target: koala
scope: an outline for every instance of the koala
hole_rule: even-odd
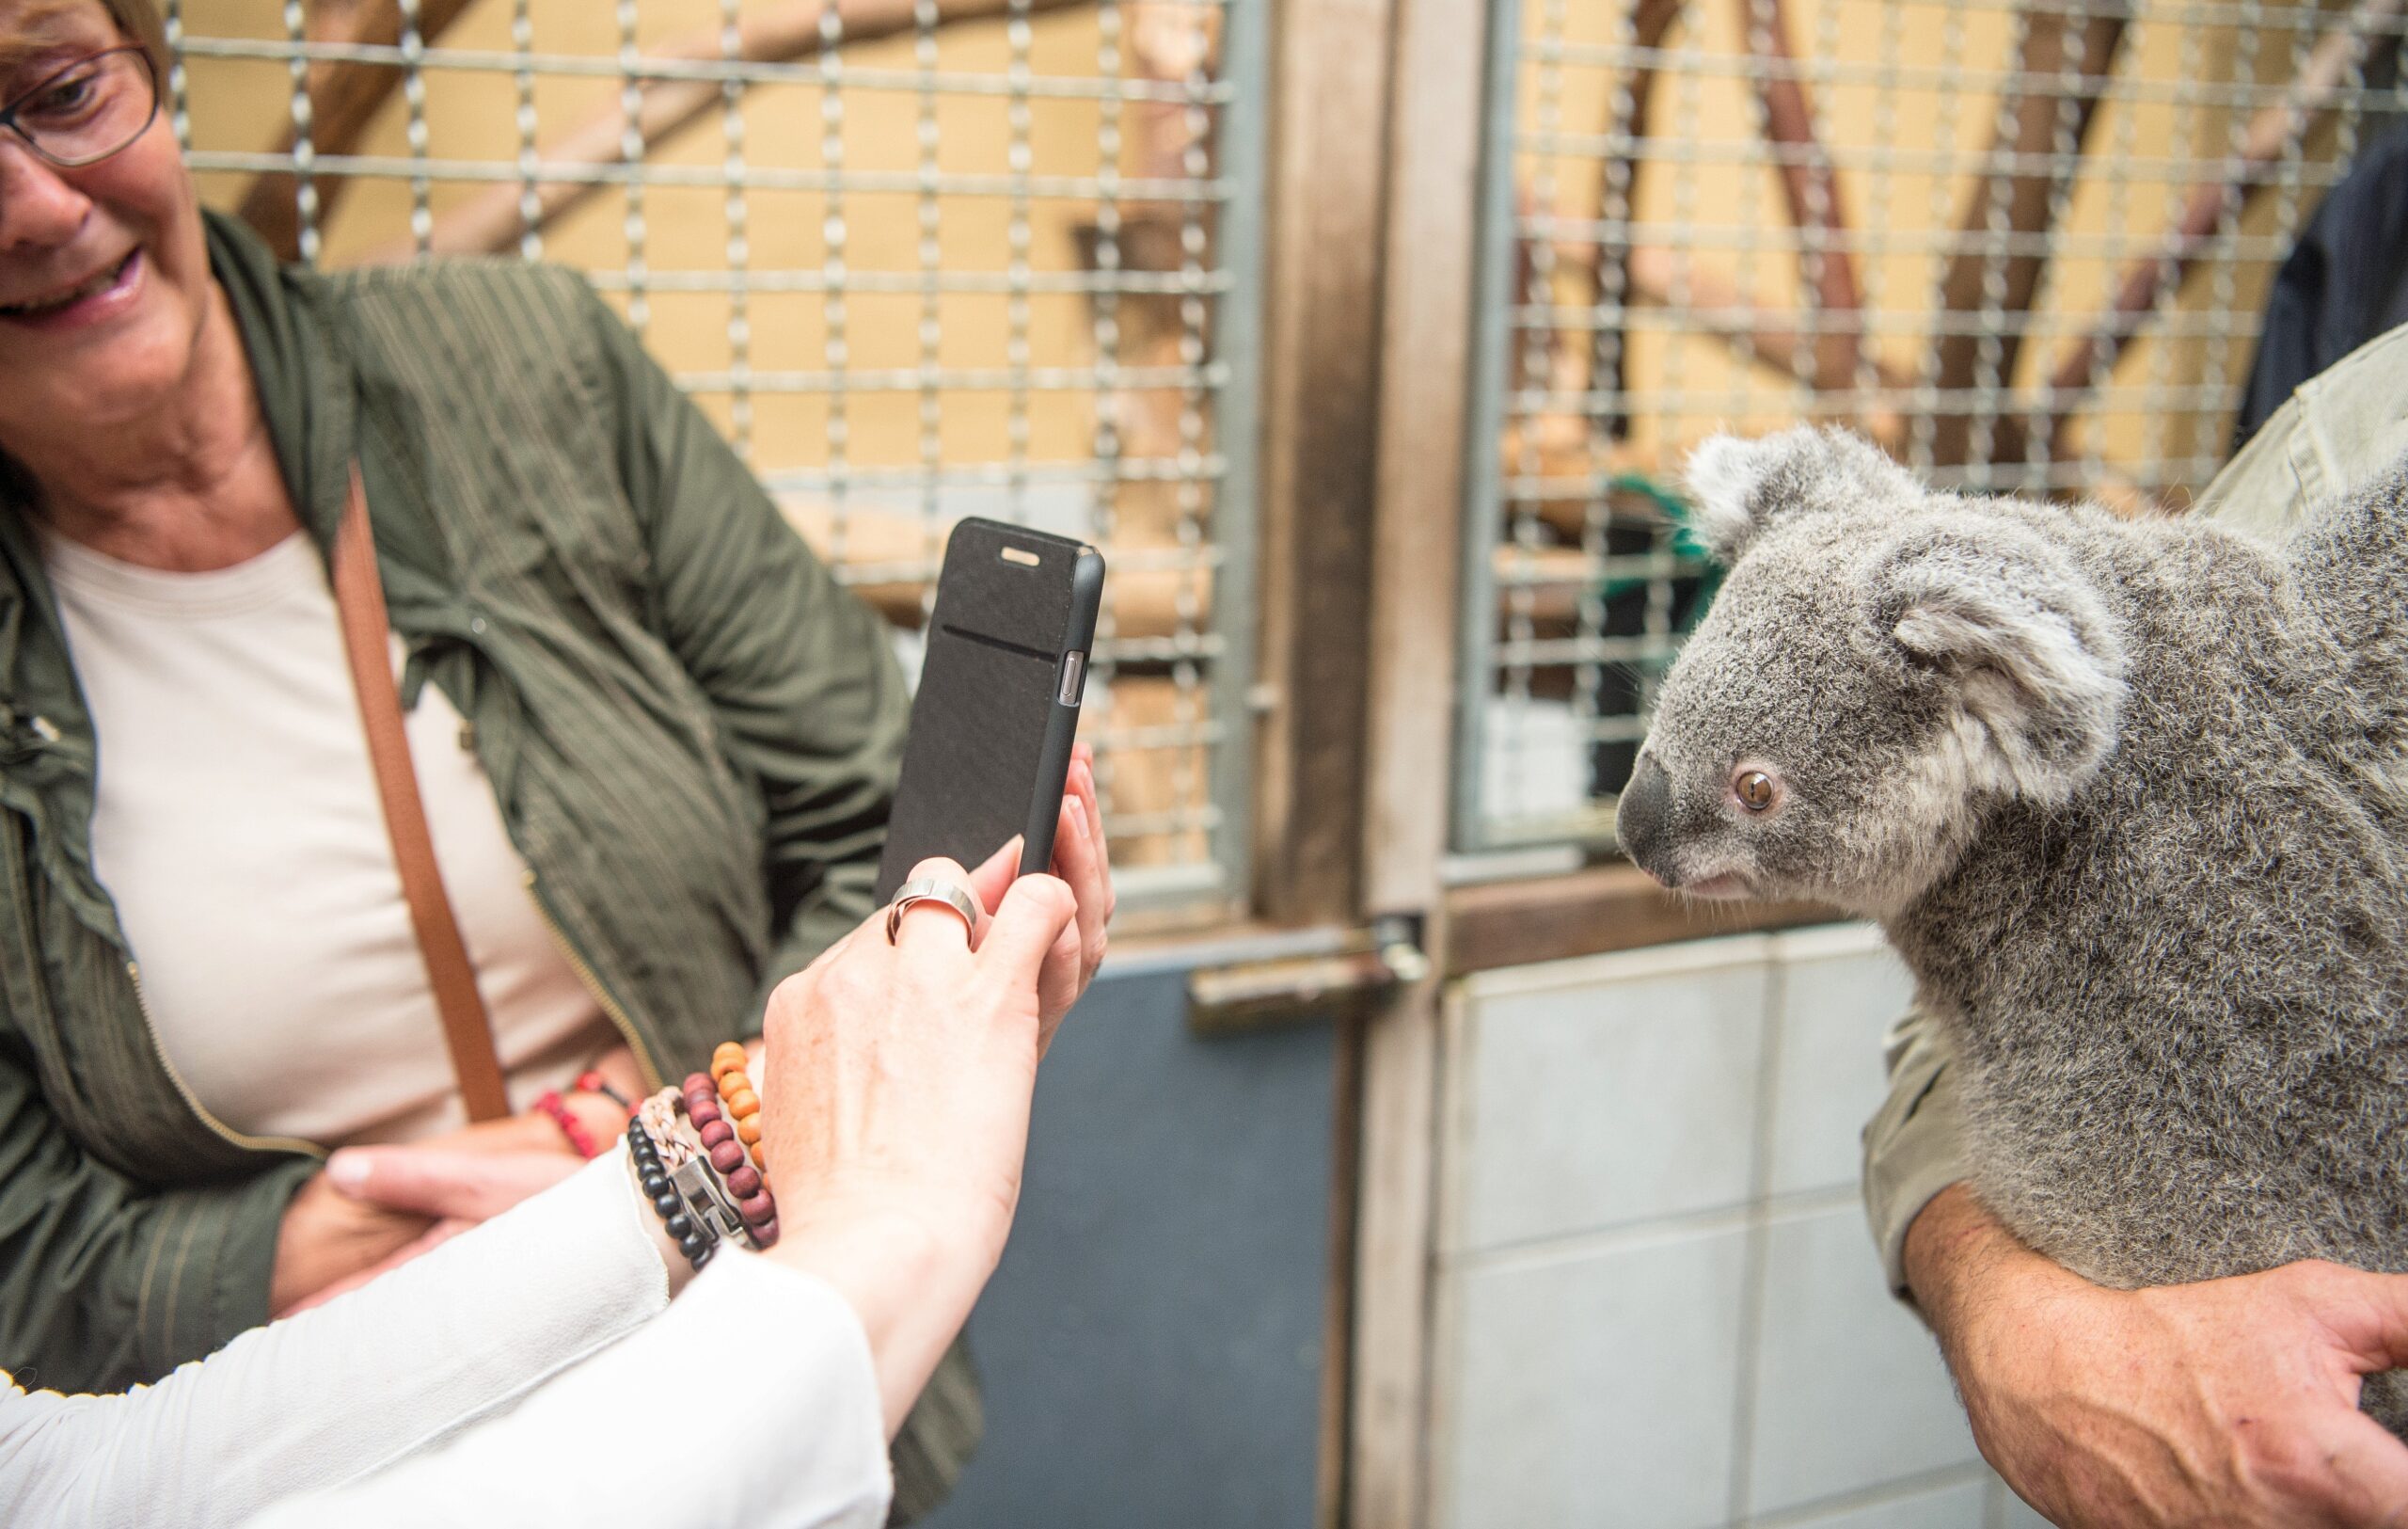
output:
[[[1670,671],[1618,813],[1623,846],[1661,884],[1699,898],[1807,898],[1879,922],[1958,1051],[1974,1192],[2027,1244],[2097,1282],[2126,1288],[2233,1275],[2312,1256],[2386,1272],[2408,1269],[2408,460],[2317,514],[2280,546],[2194,521],[1929,491],[1866,440],[1804,428],[1756,441],[1717,438],[1689,465],[1698,532],[1729,572],[1716,601]],[[2368,1385],[2368,1410],[2408,1437],[2408,1371]]]

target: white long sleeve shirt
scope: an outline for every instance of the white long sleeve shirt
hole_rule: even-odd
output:
[[[851,1307],[824,1282],[753,1256],[727,1250],[673,1302],[622,1154],[609,1154],[546,1194],[330,1304],[253,1331],[151,1386],[103,1396],[0,1390],[0,1523],[97,1529],[170,1521],[198,1529],[283,1529],[468,1522],[632,1524],[666,1529],[728,1524],[877,1529],[892,1490],[878,1388],[865,1336]]]

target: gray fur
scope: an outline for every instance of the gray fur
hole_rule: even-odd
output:
[[[1703,534],[1732,567],[1718,600],[1668,676],[1624,813],[1626,846],[1666,884],[1713,894],[1817,898],[1879,919],[1959,1048],[1975,1190],[2028,1244],[2095,1281],[2123,1288],[2231,1275],[2310,1256],[2394,1272],[2408,1268],[2408,845],[2400,771],[2408,712],[2408,461],[2313,518],[2289,544],[2273,548],[2204,523],[1930,492],[1862,440],[1798,429],[1760,442],[1710,441],[1692,462]],[[1783,783],[1770,811],[1751,814],[1732,788],[1740,767],[1761,767]],[[2374,1410],[2398,1430],[2408,1412],[2389,1399]]]

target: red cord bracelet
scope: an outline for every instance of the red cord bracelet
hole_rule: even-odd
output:
[[[559,1091],[546,1091],[535,1102],[534,1107],[551,1119],[581,1157],[589,1160],[597,1156],[602,1150],[583,1125],[568,1108]]]
[[[598,1070],[588,1069],[575,1079],[573,1088],[578,1091],[598,1093],[608,1098],[632,1117],[640,1107],[607,1080]]]

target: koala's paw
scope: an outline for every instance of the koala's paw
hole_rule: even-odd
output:
[[[1685,474],[1690,499],[1692,527],[1712,556],[1726,565],[1735,561],[1756,535],[1785,514],[1799,510],[1836,509],[1916,489],[1913,481],[1873,443],[1841,429],[1800,426],[1752,440],[1720,433],[1702,443],[1689,457]]]

